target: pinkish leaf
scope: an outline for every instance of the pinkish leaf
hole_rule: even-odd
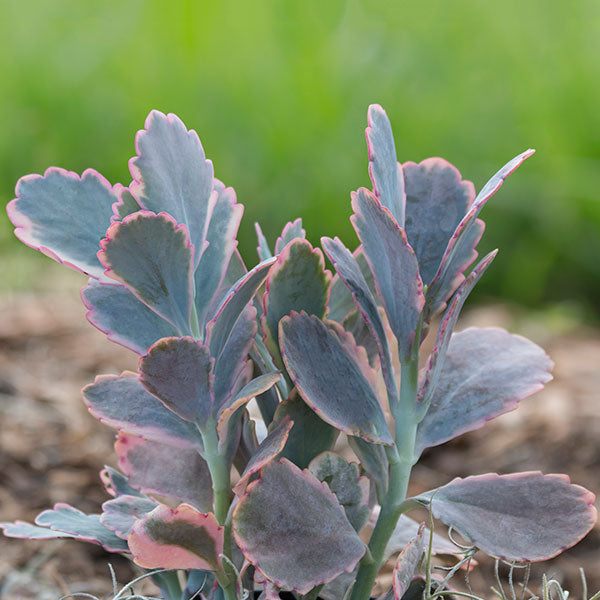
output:
[[[106,466],[100,472],[100,478],[108,494],[113,497],[117,497],[121,495],[133,495],[142,496],[143,494],[129,485],[127,477],[112,467]]]
[[[275,256],[281,253],[287,244],[296,239],[306,239],[306,232],[302,226],[302,218],[298,218],[292,222],[288,222],[284,227],[281,234],[277,239],[275,245]]]
[[[120,538],[126,540],[136,519],[142,517],[153,510],[157,506],[157,502],[143,496],[136,496],[123,495],[103,503],[102,507],[103,511],[100,520],[103,526],[112,531]]]
[[[425,550],[426,540],[424,533],[424,524],[420,524],[417,535],[408,542],[398,557],[393,570],[393,585],[395,600],[401,600],[408,589],[414,575],[415,575]]]

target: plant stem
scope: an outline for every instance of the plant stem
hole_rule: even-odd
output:
[[[153,575],[152,578],[158,586],[167,600],[178,600],[181,598],[182,592],[177,573],[177,571],[168,571]]]

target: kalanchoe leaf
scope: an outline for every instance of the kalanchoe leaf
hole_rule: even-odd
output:
[[[358,458],[363,468],[373,483],[378,502],[382,503],[388,488],[389,480],[389,463],[384,447],[378,444],[372,444],[365,441],[358,437],[352,436],[348,436],[348,444]]]
[[[172,337],[159,340],[149,349],[148,354],[140,359],[139,370],[141,383],[149,392],[158,398],[169,409],[183,419],[203,426],[213,409],[214,399],[212,391],[212,369],[214,362],[210,355],[208,347],[189,337],[178,338]]]
[[[59,262],[98,279],[105,280],[104,269],[97,258],[99,243],[110,225],[113,214],[112,205],[118,201],[117,193],[103,177],[90,168],[81,175],[52,166],[42,175],[28,175],[20,179],[16,187],[16,198],[7,205],[8,216],[15,227],[15,234],[22,242]]]
[[[375,368],[379,367],[379,350],[377,342],[370,328],[359,310],[353,310],[344,320],[342,325],[344,330],[352,334],[357,344],[366,349],[369,364]]]
[[[267,241],[258,222],[255,222],[255,229],[257,236],[258,245],[257,248],[257,253],[260,261],[266,260],[274,256],[270,249]]]
[[[81,290],[81,298],[88,311],[85,315],[89,322],[105,334],[109,340],[122,345],[141,355],[145,354],[148,348],[160,338],[173,336],[177,335],[177,328],[147,306],[123,285],[102,283],[90,278],[87,286]]]
[[[46,527],[41,527],[22,521],[15,521],[14,523],[4,522],[0,522],[0,528],[2,528],[5,536],[14,538],[29,539],[41,539],[45,540],[49,539],[68,538],[76,538],[76,536],[68,533],[53,530]]]
[[[170,497],[182,502],[189,503],[199,510],[204,511],[212,510],[213,502],[212,483],[210,473],[206,463],[195,449],[177,448],[120,432],[115,443],[115,451],[119,460],[119,468],[127,475],[130,485],[147,494],[157,494],[164,497]]]
[[[328,451],[322,453],[313,459],[308,468],[320,481],[327,483],[332,492],[336,495],[338,502],[343,506],[347,519],[358,533],[369,519],[370,511],[368,506],[369,494],[369,487],[368,478],[360,476],[357,463],[349,463],[341,456],[333,452]]]
[[[294,390],[289,397],[278,405],[273,421],[274,427],[289,416],[294,423],[283,451],[282,456],[295,464],[302,469],[306,468],[314,457],[324,451],[331,449],[334,445],[339,435],[339,431],[323,420],[300,398]]]
[[[97,377],[94,383],[87,386],[82,390],[84,400],[92,415],[104,423],[116,429],[144,437],[144,438],[180,448],[203,449],[201,437],[196,427],[178,417],[159,400],[145,389],[139,380],[137,373],[125,372],[121,376],[107,375]]]
[[[171,216],[165,213],[157,214],[141,210],[110,226],[105,237],[100,243],[102,248],[97,257],[107,269],[106,275],[124,284],[135,296],[176,327],[181,334],[191,334],[190,319],[193,297],[193,283],[192,268],[194,249],[190,244],[186,227],[178,224]]]
[[[100,478],[108,494],[114,497],[117,497],[121,495],[133,495],[142,496],[143,494],[128,484],[128,478],[117,470],[106,465],[100,472]]]
[[[418,164],[410,162],[403,165],[406,194],[406,220],[405,229],[408,240],[418,259],[420,273],[424,284],[429,285],[436,274],[449,241],[460,222],[474,201],[476,191],[471,181],[462,181],[459,171],[451,164],[440,158],[429,158]]]
[[[159,111],[153,110],[147,117],[144,130],[139,131],[136,137],[136,149],[138,156],[131,159],[129,165],[134,182],[129,188],[144,208],[158,213],[164,211],[172,215],[177,222],[186,225],[190,233],[191,242],[196,250],[194,266],[198,265],[205,246],[207,228],[216,200],[216,194],[213,190],[213,168],[211,160],[206,160],[203,148],[195,131],[188,131],[180,119],[172,113],[166,116]]]
[[[494,259],[497,253],[496,249],[487,255],[473,270],[454,296],[443,317],[437,334],[435,344],[429,357],[427,365],[419,386],[418,399],[427,405],[430,401],[435,391],[444,363],[447,349],[455,326],[458,320],[463,305],[470,293]]]
[[[375,104],[368,107],[368,125],[366,132],[369,160],[369,173],[373,186],[373,192],[382,205],[388,209],[396,222],[400,227],[404,228],[405,217],[406,197],[402,165],[397,162],[394,140],[390,123],[386,113],[381,106]]]
[[[328,487],[307,471],[302,471],[285,459],[268,463],[262,470],[260,479],[250,484],[246,493],[235,509],[233,517],[234,537],[247,559],[271,581],[280,588],[293,590],[305,594],[314,587],[332,580],[344,571],[351,571],[365,552],[365,546],[346,518],[343,510]]]
[[[233,489],[238,496],[242,496],[245,492],[250,477],[271,461],[283,450],[289,435],[290,430],[294,423],[287,417],[272,429],[259,446],[246,467],[239,480],[236,484]]]
[[[432,501],[433,515],[453,528],[473,544],[491,556],[510,561],[525,562],[547,560],[575,544],[591,530],[597,518],[597,512],[593,505],[596,496],[584,488],[570,483],[567,475],[544,475],[538,471],[505,475],[489,474],[455,479],[445,486],[422,495],[418,498]]]
[[[542,389],[545,383],[552,379],[551,372],[553,363],[540,347],[523,337],[510,334],[501,328],[469,328],[452,336],[447,350],[443,367],[427,413],[417,429],[416,447],[417,457],[424,448],[440,444],[468,431],[481,427],[490,419],[516,408],[519,401]]]
[[[258,439],[256,433],[256,422],[250,418],[247,410],[243,412],[242,419],[240,441],[234,458],[233,463],[238,473],[243,473],[251,458],[255,453],[259,445]]]
[[[421,524],[416,535],[404,548],[398,557],[393,570],[393,587],[395,600],[402,600],[406,591],[407,591],[420,563],[425,550],[425,546],[427,541],[424,535],[424,524]]]
[[[367,441],[391,445],[393,439],[387,427],[377,393],[370,383],[371,371],[364,349],[356,345],[347,333],[343,344],[338,336],[317,317],[301,313],[292,312],[290,316],[282,318],[280,325],[280,342],[285,365],[301,396],[324,420],[347,434],[360,436]]]
[[[306,239],[306,232],[302,226],[302,218],[298,218],[292,222],[288,222],[284,227],[282,231],[281,236],[277,238],[275,245],[275,254],[277,255],[281,253],[287,244],[296,239]]]
[[[212,513],[205,514],[184,503],[174,510],[166,505],[160,505],[143,518],[136,521],[128,538],[128,542],[136,564],[145,568],[184,569],[196,569],[219,570],[221,563],[220,555],[223,550],[223,530]]]
[[[102,525],[113,532],[120,538],[126,540],[136,519],[142,517],[153,510],[158,503],[146,497],[136,496],[122,495],[117,498],[104,502],[102,506],[103,512],[100,518]]]
[[[139,204],[136,199],[128,188],[124,187],[120,184],[116,184],[115,187],[119,200],[112,205],[113,214],[112,221],[119,221],[129,215],[142,210],[142,208]]]
[[[383,208],[377,199],[365,189],[361,189],[353,195],[352,203],[354,214],[351,220],[363,245],[364,252],[374,276],[377,289],[384,306],[392,330],[398,341],[400,357],[403,362],[409,359],[413,344],[418,321],[424,304],[423,286],[415,253],[408,243],[405,232],[397,225],[387,209]]]

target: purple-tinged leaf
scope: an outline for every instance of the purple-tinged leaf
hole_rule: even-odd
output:
[[[452,336],[428,411],[418,427],[415,448],[418,456],[424,448],[437,445],[482,426],[489,420],[504,413],[515,409],[520,401],[542,389],[545,383],[552,379],[551,370],[554,364],[540,347],[523,337],[510,334],[501,328],[469,328]]]
[[[359,310],[357,308],[347,316],[342,323],[343,329],[352,334],[357,344],[365,348],[370,365],[376,369],[380,366],[379,357],[379,351],[378,344],[370,328]]]
[[[373,192],[382,205],[388,209],[396,222],[400,227],[404,228],[406,201],[406,197],[402,165],[397,162],[394,140],[390,123],[386,113],[380,105],[375,104],[368,107],[368,125],[366,133],[369,161],[369,173],[373,186]]]
[[[129,545],[136,564],[145,568],[184,569],[196,569],[219,570],[221,563],[220,555],[223,550],[223,530],[212,513],[204,514],[186,504],[182,504],[174,510],[166,505],[160,505],[145,517],[136,521],[128,538]]]
[[[285,459],[269,462],[261,471],[260,478],[249,485],[246,493],[237,506],[233,515],[233,529],[235,539],[247,559],[267,578],[280,588],[294,590],[304,595],[314,587],[333,580],[343,572],[350,572],[361,558],[366,548],[348,521],[342,508],[326,484],[322,483],[308,471],[303,471]]]
[[[379,202],[370,192],[361,188],[358,192],[353,194],[352,204],[355,214],[350,218],[362,243],[367,260],[374,276],[377,290],[385,308],[391,328],[398,341],[399,353],[402,361],[407,361],[411,353],[418,321],[424,304],[423,286],[415,253],[407,241],[406,234],[395,222],[388,210],[382,207]]]
[[[141,211],[125,217],[124,221],[113,223],[106,233],[106,238],[100,241],[101,249],[97,256],[106,269],[106,275],[124,284],[138,298],[158,314],[174,325],[182,335],[191,333],[190,320],[193,298],[193,281],[192,268],[194,249],[190,244],[186,226],[177,224],[171,216],[165,213],[157,214]]]
[[[239,444],[234,457],[233,463],[238,473],[243,473],[251,458],[255,453],[259,445],[258,439],[256,433],[256,422],[250,418],[247,409],[242,414],[241,432]]]
[[[425,550],[426,539],[424,535],[424,524],[420,524],[417,535],[404,547],[395,564],[393,572],[393,585],[395,600],[401,600],[408,589],[413,578],[418,568]]]
[[[348,288],[357,307],[371,330],[378,347],[384,377],[390,398],[397,398],[397,390],[391,356],[384,325],[374,298],[364,277],[357,260],[338,238],[332,239],[323,236],[321,240],[324,251],[336,270],[338,275]]]
[[[13,538],[28,539],[40,539],[45,540],[63,538],[75,538],[76,536],[66,533],[52,530],[46,527],[41,527],[22,521],[16,521],[12,523],[8,522],[0,522],[0,528],[2,528],[5,536]]]
[[[101,283],[91,278],[87,286],[81,290],[81,299],[88,310],[86,317],[90,323],[105,334],[109,340],[124,346],[140,355],[144,355],[150,346],[159,339],[177,335],[177,328],[152,310],[125,287],[119,284]]]
[[[130,485],[147,494],[156,494],[190,504],[200,511],[211,511],[213,504],[212,482],[208,466],[196,450],[180,448],[146,440],[140,437],[120,432],[115,445],[115,451],[119,460],[119,468],[127,475]]]
[[[157,502],[145,497],[137,496],[122,495],[117,498],[104,502],[102,506],[103,512],[100,518],[102,525],[108,529],[114,532],[117,537],[126,540],[136,519],[144,516],[156,508]]]
[[[239,480],[235,485],[233,489],[237,496],[241,496],[245,493],[250,477],[256,473],[263,467],[270,462],[283,450],[289,435],[290,430],[294,424],[288,417],[272,428],[267,436],[258,447],[256,451],[248,463]]]
[[[184,420],[203,426],[212,412],[214,401],[212,390],[212,369],[214,361],[210,356],[208,347],[190,337],[177,338],[171,337],[161,339],[150,348],[147,355],[141,358],[139,364],[140,380],[143,386],[169,409]]]
[[[107,375],[97,377],[94,383],[87,386],[81,392],[91,414],[104,423],[116,429],[144,437],[146,439],[177,447],[202,450],[203,446],[200,434],[195,426],[181,419],[170,410],[159,400],[145,389],[138,378],[138,374],[126,371],[121,376]]]
[[[195,284],[195,303],[199,323],[203,324],[212,300],[222,283],[233,253],[237,246],[236,238],[243,211],[243,206],[236,203],[236,196],[232,187],[221,188],[218,194],[218,199],[211,217],[206,237],[208,246],[201,257],[194,274]]]
[[[406,194],[406,218],[405,227],[407,238],[417,257],[421,276],[424,284],[429,285],[436,274],[448,243],[460,222],[474,201],[475,191],[472,182],[462,180],[459,171],[451,164],[440,158],[429,158],[418,164],[407,162],[403,166]]]
[[[112,206],[118,199],[117,194],[105,178],[90,168],[81,175],[52,166],[42,175],[28,175],[20,179],[16,187],[16,198],[7,205],[8,216],[15,227],[15,235],[25,244],[40,251],[60,263],[98,279],[105,280],[104,269],[96,256],[100,242],[110,225],[113,214]]]
[[[452,527],[466,539],[489,555],[506,561],[530,562],[550,559],[575,544],[589,532],[596,521],[597,512],[594,506],[595,496],[585,488],[572,484],[566,475],[544,475],[538,471],[505,475],[489,474],[455,479],[442,487],[422,495],[420,499],[431,500],[433,514],[447,525]]]
[[[377,393],[370,384],[370,369],[364,348],[355,345],[349,333],[343,343],[338,336],[317,317],[294,312],[281,320],[279,337],[284,363],[300,394],[311,408],[324,420],[349,435],[356,435],[368,441],[390,445],[394,442],[387,426]],[[352,353],[347,352],[352,346]],[[362,362],[361,369],[358,361]]]
[[[298,395],[294,389],[288,398],[282,401],[276,408],[272,426],[279,424],[288,416],[294,424],[282,453],[282,457],[286,458],[302,469],[307,468],[311,460],[317,455],[324,451],[329,450],[333,447],[339,435],[339,430],[322,420]]]
[[[279,255],[287,244],[296,239],[306,239],[306,232],[302,226],[302,218],[298,218],[292,222],[288,222],[284,227],[281,234],[277,239],[275,245],[275,254]]]
[[[360,475],[357,463],[349,463],[341,456],[333,452],[328,451],[320,454],[312,460],[308,468],[319,480],[326,483],[335,495],[338,501],[344,509],[347,519],[358,533],[367,522],[371,511],[368,505],[369,495],[369,483],[366,477]]]
[[[372,444],[365,441],[358,437],[352,436],[347,437],[349,445],[359,460],[363,468],[371,480],[375,488],[375,494],[379,502],[382,503],[388,489],[389,481],[389,464],[386,452],[384,447],[378,444]]]
[[[101,524],[100,515],[94,514],[86,514],[67,504],[57,503],[53,509],[45,510],[36,517],[35,523],[40,526],[47,527],[53,530],[70,534],[76,539],[100,544],[104,548],[110,552],[129,552],[127,543]]]
[[[108,494],[113,497],[117,497],[121,495],[132,495],[143,496],[140,492],[129,485],[127,477],[112,467],[106,466],[100,472],[100,478]]]
[[[124,187],[120,184],[116,184],[115,187],[118,197],[118,201],[113,204],[112,207],[113,213],[112,222],[119,221],[131,214],[143,210],[129,189],[129,188]]]
[[[255,222],[255,229],[257,236],[258,245],[256,249],[260,261],[266,260],[274,256],[270,249],[267,241],[258,222]]]
[[[182,121],[174,114],[165,115],[153,109],[147,117],[144,130],[139,131],[136,137],[136,151],[138,155],[130,160],[129,164],[134,183],[130,184],[130,189],[141,205],[154,212],[167,212],[178,222],[186,225],[190,233],[191,242],[196,250],[194,266],[197,266],[205,247],[207,228],[218,196],[213,190],[213,169],[212,162],[206,159],[204,151],[195,131],[188,131]]]

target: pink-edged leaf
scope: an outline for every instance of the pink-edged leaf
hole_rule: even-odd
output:
[[[7,205],[8,216],[15,227],[15,235],[25,244],[40,251],[60,263],[99,279],[105,280],[104,270],[97,257],[100,242],[110,225],[113,214],[112,206],[118,199],[115,189],[96,171],[88,169],[81,175],[52,166],[42,175],[28,175],[20,179],[16,187],[16,198]]]
[[[451,164],[440,158],[429,158],[418,164],[407,162],[403,166],[406,194],[406,214],[405,229],[408,240],[417,257],[421,276],[424,284],[429,285],[436,274],[448,243],[456,229],[475,199],[475,190],[472,182],[462,180],[459,171]]]
[[[415,253],[407,241],[405,232],[399,227],[390,214],[369,191],[361,188],[358,192],[353,194],[352,205],[355,214],[350,218],[363,246],[364,252],[375,279],[376,286],[389,320],[390,326],[397,339],[401,361],[408,360],[412,349],[416,328],[424,303],[423,286]]]
[[[425,403],[429,403],[435,391],[444,363],[447,349],[462,308],[468,296],[494,259],[497,253],[497,249],[490,253],[474,268],[453,298],[442,319],[436,336],[436,340],[420,383],[418,394],[418,399]]]
[[[234,487],[233,490],[238,496],[242,496],[245,492],[250,477],[271,461],[283,450],[289,435],[290,430],[294,423],[288,417],[272,428],[268,435],[260,444],[248,463],[239,480]]]
[[[81,298],[88,311],[85,315],[89,322],[105,334],[109,340],[122,345],[141,355],[145,354],[150,346],[160,338],[174,336],[178,333],[176,327],[151,309],[141,301],[123,285],[102,283],[90,278],[87,286],[81,290]]]
[[[338,501],[343,506],[347,519],[358,533],[368,521],[370,510],[368,505],[369,495],[369,483],[367,478],[360,475],[357,463],[348,463],[342,456],[330,451],[320,454],[312,460],[308,468],[319,480],[326,483],[335,495]]]
[[[249,485],[246,493],[237,506],[233,515],[233,529],[235,539],[247,559],[266,577],[280,588],[292,590],[305,594],[314,587],[333,580],[343,572],[351,572],[364,553],[366,548],[348,521],[342,508],[329,488],[308,471],[303,471],[285,459],[269,462],[261,471],[260,478]]]
[[[377,341],[374,336],[371,329],[364,318],[360,311],[356,309],[349,314],[344,320],[342,324],[343,329],[352,334],[357,344],[365,348],[369,364],[376,369],[380,366],[379,357],[379,349]]]
[[[106,491],[110,496],[115,497],[122,495],[133,495],[141,496],[144,494],[141,493],[130,485],[129,485],[127,477],[112,467],[106,466],[100,471],[100,478]]]
[[[544,475],[538,471],[505,475],[489,474],[455,479],[446,485],[418,497],[431,501],[433,514],[447,525],[452,527],[473,544],[491,556],[510,561],[527,562],[546,560],[574,545],[590,531],[596,521],[597,512],[594,506],[595,496],[585,488],[572,484],[566,475]]]
[[[301,217],[295,220],[287,223],[284,227],[281,234],[277,239],[275,245],[275,254],[277,255],[281,253],[287,244],[296,239],[306,239],[306,231],[303,229]]]
[[[104,502],[102,506],[103,512],[100,518],[102,525],[108,529],[114,532],[117,537],[126,540],[136,519],[144,516],[156,508],[157,502],[142,496],[136,496],[122,495],[117,498]]]
[[[119,183],[114,186],[118,196],[118,201],[112,205],[113,215],[112,222],[121,220],[127,216],[144,209],[140,205],[135,197],[128,188],[123,186]]]
[[[148,354],[140,359],[139,368],[141,384],[168,408],[184,420],[203,425],[211,413],[214,401],[212,390],[212,369],[214,361],[210,356],[208,347],[190,337],[177,338],[173,337],[159,340],[149,349]]]
[[[369,161],[369,173],[373,186],[373,192],[382,205],[388,209],[396,222],[400,227],[404,228],[405,217],[406,197],[402,165],[397,162],[395,145],[390,122],[385,111],[379,104],[369,105],[368,114],[368,125],[366,133]]]
[[[280,325],[280,342],[284,363],[300,394],[306,402],[322,419],[349,435],[355,435],[373,443],[392,444],[393,439],[387,427],[377,393],[370,383],[370,367],[366,358],[366,352],[347,337],[344,342],[316,316],[293,312],[290,316],[282,318]],[[362,357],[362,369],[358,362]]]
[[[325,314],[331,277],[331,273],[325,269],[324,257],[320,249],[314,248],[306,239],[296,239],[286,245],[277,258],[277,262],[270,271],[266,281],[266,290],[263,296],[264,315],[262,319],[262,325],[265,342],[279,367],[280,365],[278,338],[278,326],[281,319],[292,311],[302,311],[322,318]]]
[[[227,431],[227,425],[233,414],[241,407],[257,396],[274,386],[280,380],[281,376],[278,372],[261,375],[248,383],[226,404],[221,407],[218,414],[218,421],[217,426],[220,440],[224,441]]]
[[[260,261],[267,260],[273,256],[266,238],[263,233],[261,228],[258,222],[255,222],[255,229],[257,236],[258,245],[256,249]]]
[[[222,283],[233,253],[237,246],[236,238],[243,211],[243,206],[236,203],[236,196],[233,188],[219,185],[217,189],[218,198],[211,217],[206,237],[208,245],[199,261],[194,274],[195,284],[195,304],[199,323],[203,324],[212,300]]]
[[[416,573],[424,553],[427,540],[424,534],[424,524],[421,524],[415,537],[411,539],[401,552],[396,561],[393,572],[393,587],[395,600],[401,600],[408,589],[413,578]]]
[[[104,423],[119,430],[138,435],[150,440],[181,448],[203,449],[201,435],[195,426],[181,419],[153,395],[146,390],[138,379],[138,373],[126,372],[119,376],[107,375],[97,377],[94,383],[87,386],[81,392],[91,414]]]
[[[376,303],[361,270],[357,260],[337,237],[333,240],[324,236],[321,240],[324,251],[336,270],[338,275],[348,288],[356,305],[371,331],[378,347],[384,377],[390,398],[395,399],[397,395],[397,389],[391,355],[384,326]]]
[[[449,240],[434,277],[428,286],[427,294],[428,308],[427,314],[428,319],[439,310],[463,278],[461,274],[476,257],[474,249],[483,231],[483,223],[477,218],[483,207],[489,199],[501,186],[506,178],[528,158],[536,151],[529,149],[516,157],[503,166],[486,184],[479,193],[458,225]]]
[[[208,466],[196,449],[178,448],[147,440],[137,436],[120,432],[115,443],[115,451],[119,460],[119,467],[127,476],[130,485],[147,494],[156,494],[190,504],[202,511],[212,510],[213,503],[212,482]]]
[[[128,538],[128,542],[136,564],[145,568],[184,569],[196,569],[219,570],[221,563],[220,555],[223,550],[223,530],[212,513],[204,514],[184,503],[175,509],[161,504],[143,518],[136,521]]]
[[[16,521],[14,522],[0,522],[0,528],[3,529],[5,536],[13,538],[30,539],[41,539],[45,540],[63,538],[74,538],[77,536],[63,532],[53,530],[46,527],[41,527],[22,521]]]
[[[186,227],[178,224],[171,216],[165,213],[155,214],[144,210],[125,217],[121,222],[113,223],[106,233],[106,238],[100,241],[101,249],[97,256],[106,269],[106,275],[122,283],[138,298],[158,314],[174,325],[181,334],[191,334],[190,319],[193,297],[193,279],[192,268],[194,249],[191,245]]]
[[[247,410],[244,410],[242,416],[241,433],[238,447],[235,454],[233,463],[238,473],[243,473],[251,458],[255,453],[259,445],[258,439],[256,433],[256,422],[250,418]]]
[[[372,444],[365,441],[358,437],[350,436],[347,439],[350,447],[358,458],[361,465],[371,480],[375,490],[375,494],[379,502],[382,503],[388,489],[389,479],[389,464],[386,452],[384,447],[378,444]]]
[[[551,372],[553,363],[540,347],[523,337],[511,334],[501,328],[469,328],[452,336],[433,396],[427,413],[418,427],[415,448],[418,456],[424,448],[440,444],[466,432],[479,428],[492,418],[516,408],[519,402],[543,388],[544,384],[552,379]]]
[[[213,190],[213,166],[211,161],[206,159],[204,151],[195,131],[187,129],[181,120],[174,114],[165,115],[153,109],[147,117],[144,130],[139,131],[136,137],[136,148],[137,156],[130,160],[129,164],[134,183],[130,184],[130,189],[139,202],[144,208],[156,212],[166,211],[178,222],[186,225],[190,233],[191,242],[196,250],[194,266],[197,266],[205,247],[207,228],[218,196]]]

